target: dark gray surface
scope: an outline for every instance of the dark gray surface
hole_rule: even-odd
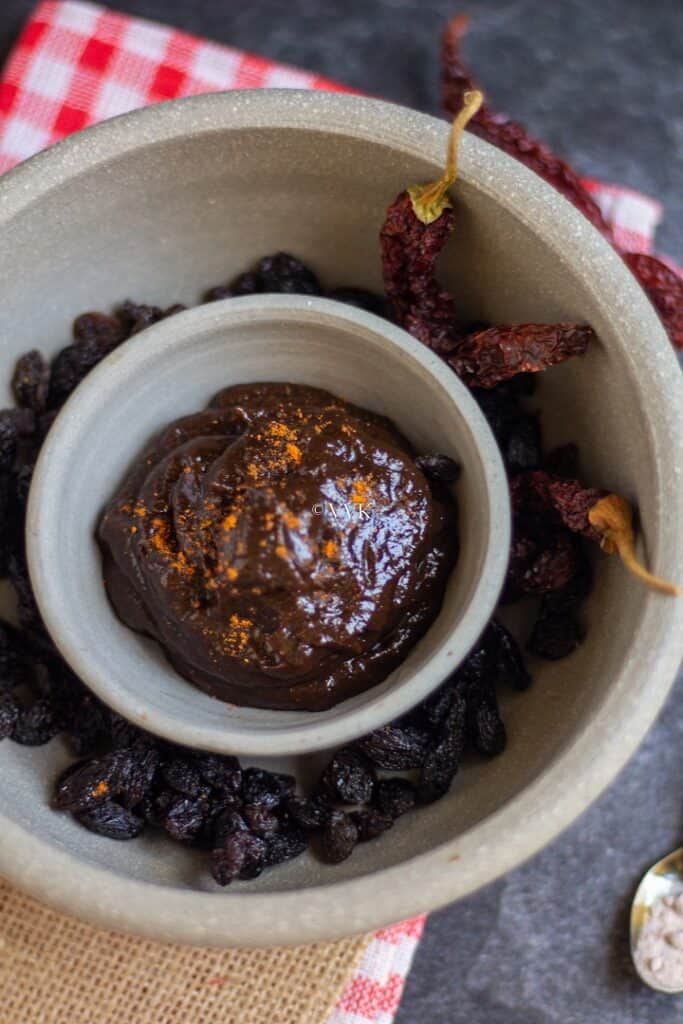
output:
[[[430,917],[396,1024],[665,1024],[683,1020],[683,999],[652,994],[636,981],[628,963],[627,907],[639,876],[649,863],[682,841],[683,831],[683,717],[677,709],[683,694],[682,678],[662,717],[635,758],[603,798],[557,842],[519,870],[471,898]],[[467,50],[493,100],[566,155],[582,172],[625,184],[661,198],[668,211],[658,239],[661,249],[683,261],[683,212],[680,195],[683,167],[683,5],[677,0],[472,0],[466,6],[475,21]],[[433,112],[438,108],[436,41],[444,20],[458,9],[447,0],[287,0],[255,0],[242,4],[212,0],[118,0],[117,8],[165,21],[283,61],[299,64],[387,98]],[[0,7],[0,52],[7,51],[32,3],[28,0],[4,0]]]

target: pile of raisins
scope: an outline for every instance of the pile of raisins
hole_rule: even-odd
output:
[[[88,312],[75,319],[72,342],[49,363],[35,349],[19,358],[12,383],[17,406],[0,412],[0,574],[11,582],[16,593],[19,627],[0,622],[0,736],[28,746],[42,745],[61,733],[78,759],[57,780],[53,804],[91,831],[115,840],[133,839],[147,829],[164,830],[173,840],[207,851],[213,878],[221,885],[258,876],[262,870],[299,856],[310,846],[324,862],[339,863],[349,856],[357,844],[377,838],[405,813],[445,796],[467,750],[489,758],[502,752],[507,740],[496,697],[500,685],[522,690],[531,683],[517,643],[499,620],[493,619],[469,657],[435,693],[397,721],[336,752],[308,795],[297,794],[293,777],[241,765],[236,758],[182,748],[145,733],[102,704],[63,662],[41,622],[27,573],[23,535],[25,503],[37,454],[58,410],[90,370],[122,342],[154,323],[181,310],[126,302],[111,314]],[[538,418],[523,405],[532,391],[532,379],[525,375],[476,395],[498,442],[511,480],[515,535],[503,601],[534,597],[539,611],[527,647],[538,656],[553,659],[571,653],[581,637],[575,613],[590,589],[591,573],[580,539],[558,521],[548,521],[529,501],[525,475],[546,471],[560,478],[574,475],[576,454],[571,447],[543,456]],[[314,272],[290,254],[276,253],[230,283],[210,289],[204,301],[265,292],[323,295],[387,316],[386,299],[358,287],[325,291]],[[423,467],[429,479],[451,482],[453,465],[432,463]]]

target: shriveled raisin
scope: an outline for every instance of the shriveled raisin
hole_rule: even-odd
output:
[[[118,773],[121,765],[118,756],[114,754],[92,759],[71,766],[62,774],[57,783],[54,798],[54,805],[59,809],[74,813],[88,810],[110,799],[115,794],[118,787]]]
[[[255,834],[263,838],[266,838],[274,834],[279,829],[279,821],[277,817],[270,809],[259,804],[251,804],[243,807],[241,812],[250,830]]]
[[[207,811],[206,803],[203,799],[176,794],[172,800],[168,801],[159,817],[160,824],[172,838],[178,841],[185,842],[194,838],[203,826]]]
[[[284,252],[280,252],[264,258],[258,263],[257,272],[262,292],[317,295],[322,294],[322,289],[318,278],[310,268],[291,254]]]
[[[314,831],[323,827],[329,819],[331,812],[330,803],[320,794],[315,794],[309,798],[295,796],[288,799],[285,806],[292,819],[300,826],[307,831]]]
[[[406,813],[415,806],[416,797],[415,788],[409,780],[395,777],[381,780],[377,784],[374,795],[374,803],[381,812],[395,819]]]
[[[189,797],[197,797],[203,788],[202,780],[199,770],[192,762],[183,758],[177,757],[163,763],[161,770],[161,775],[167,785],[179,793]]]
[[[294,791],[295,780],[290,776],[286,776],[256,768],[246,768],[242,774],[242,796],[245,804],[260,804],[268,808],[275,807],[288,795]]]
[[[255,294],[263,291],[258,274],[252,271],[240,275],[231,282],[215,286],[204,293],[203,301],[208,302],[218,301],[223,299]]]
[[[117,753],[119,760],[119,769],[117,779],[117,796],[121,803],[128,807],[133,807],[140,803],[150,790],[154,781],[160,758],[159,750],[143,741],[135,743],[132,747],[119,749]]]
[[[91,809],[76,815],[78,821],[87,829],[92,832],[110,839],[123,841],[135,838],[141,833],[145,825],[144,819],[111,800],[106,802]]]
[[[431,803],[446,794],[459,767],[465,743],[465,730],[466,702],[462,695],[456,694],[446,719],[440,727],[425,759],[420,774],[417,790],[417,799],[421,804]]]
[[[61,350],[55,358],[52,364],[50,387],[48,402],[51,409],[58,409],[93,368],[107,356],[112,349],[95,340],[90,340],[86,342],[75,343]]]
[[[257,877],[263,867],[266,850],[266,844],[264,840],[254,835],[247,830],[239,830],[228,835],[222,840],[220,845],[212,849],[210,856],[212,875],[218,884],[224,886],[239,878],[245,879]]]
[[[164,310],[159,307],[135,302],[127,299],[117,310],[117,316],[125,331],[125,336],[129,337],[162,320],[165,316]]]
[[[496,683],[505,683],[519,690],[526,690],[531,682],[531,678],[526,668],[519,645],[508,629],[498,619],[492,619],[487,629],[487,634],[493,647],[496,672]]]
[[[540,425],[537,415],[524,410],[519,403],[517,393],[510,385],[520,379],[533,379],[533,375],[520,375],[510,381],[489,390],[481,389],[474,389],[473,394],[485,415],[499,446],[507,470],[510,474],[537,468],[541,459],[541,444]]]
[[[398,771],[418,768],[423,764],[429,748],[428,735],[424,732],[412,726],[401,727],[393,725],[388,725],[375,730],[360,740],[356,746],[379,768]]]
[[[214,844],[217,848],[230,836],[240,832],[248,831],[248,827],[242,815],[233,809],[229,809],[217,815],[213,821],[213,834]]]
[[[365,842],[376,838],[388,830],[393,826],[394,820],[392,816],[373,807],[361,809],[352,813],[351,817],[357,829],[359,842]]]
[[[370,802],[376,778],[374,769],[368,758],[359,751],[348,748],[340,751],[334,756],[322,774],[320,782],[322,790],[333,799],[343,803],[353,804]]]
[[[60,730],[54,706],[48,698],[35,700],[28,708],[22,710],[19,714],[12,735],[13,741],[25,746],[38,746],[43,745],[57,735]]]
[[[527,649],[532,653],[546,660],[559,660],[571,654],[579,644],[581,639],[578,624],[571,612],[554,612],[546,609],[539,616],[533,628],[527,644]]]
[[[492,689],[477,696],[475,700],[468,702],[467,713],[467,726],[468,734],[478,752],[488,756],[495,756],[503,752],[506,745],[506,730],[499,711],[495,691]]]
[[[358,829],[351,816],[342,811],[333,811],[327,824],[320,835],[318,847],[321,859],[327,863],[334,864],[340,863],[349,857],[359,840]]]
[[[268,836],[265,841],[265,849],[263,857],[263,867],[271,867],[300,856],[308,848],[308,840],[304,831],[291,826],[288,830]]]
[[[38,415],[45,411],[48,397],[50,378],[50,367],[40,351],[33,349],[23,354],[17,361],[12,380],[12,390],[18,406],[28,408]]]
[[[73,337],[76,342],[83,343],[93,343],[102,349],[111,350],[125,338],[125,331],[121,320],[117,317],[94,311],[81,314],[73,322]]]
[[[231,794],[237,794],[241,790],[242,780],[242,775],[239,762],[236,757],[208,753],[198,755],[195,759],[195,763],[204,781],[216,789]]]

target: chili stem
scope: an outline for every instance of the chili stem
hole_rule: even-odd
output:
[[[464,94],[462,107],[453,122],[450,135],[444,172],[438,181],[430,184],[412,186],[407,190],[415,213],[419,220],[426,225],[431,223],[439,217],[445,208],[451,205],[447,194],[457,177],[458,159],[461,137],[466,126],[479,109],[483,101],[483,94],[478,90],[470,90]]]

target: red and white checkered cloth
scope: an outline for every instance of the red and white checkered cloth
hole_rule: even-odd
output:
[[[289,87],[345,92],[353,91],[319,76],[188,35],[172,28],[120,14],[81,0],[43,0],[30,17],[0,76],[0,173],[70,133],[98,121],[158,101],[194,94],[236,88]],[[377,932],[326,1024],[392,1024],[411,963],[424,928],[425,917],[420,917]],[[586,179],[585,184],[613,226],[618,244],[626,251],[648,252],[662,212],[660,203],[630,190]]]

